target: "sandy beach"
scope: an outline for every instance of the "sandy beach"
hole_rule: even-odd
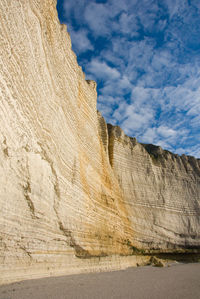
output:
[[[0,287],[0,299],[42,299],[46,298],[50,299],[79,298],[83,299],[88,298],[96,299],[97,298],[122,298],[151,299],[160,298],[165,299],[196,299],[200,298],[200,263],[195,263],[193,264],[183,264],[171,265],[170,267],[160,268],[150,266],[134,268],[130,268],[123,271],[108,272],[102,273],[95,273],[56,277],[23,281]]]

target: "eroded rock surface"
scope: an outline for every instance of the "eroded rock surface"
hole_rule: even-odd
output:
[[[192,157],[182,156],[181,157],[164,150],[160,147],[152,145],[147,145],[138,143],[135,138],[131,138],[125,135],[119,127],[114,127],[108,124],[109,140],[109,154],[112,167],[122,189],[124,201],[129,212],[129,217],[131,224],[135,231],[134,239],[138,241],[138,247],[145,249],[157,249],[160,251],[172,251],[178,249],[184,249],[199,248],[200,244],[200,161]]]
[[[72,50],[70,38],[66,31],[66,26],[60,25],[57,15],[56,0],[0,0],[0,185],[0,281],[4,282],[35,277],[104,269],[117,269],[144,262],[147,258],[135,257],[124,257],[134,253],[135,247],[161,249],[198,247],[200,243],[199,220],[199,202],[200,196],[199,161],[189,157],[179,157],[163,151],[156,153],[148,146],[138,144],[136,140],[125,136],[121,129],[110,127],[109,131],[103,118],[96,110],[96,82],[86,80]]]

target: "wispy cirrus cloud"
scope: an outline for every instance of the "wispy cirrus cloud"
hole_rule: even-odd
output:
[[[87,77],[96,80],[98,84],[98,108],[102,113],[107,121],[121,126],[128,135],[135,136],[140,142],[155,143],[180,154],[185,153],[200,157],[198,146],[200,141],[199,129],[200,125],[200,37],[200,5],[199,0],[188,1],[176,0],[165,0],[160,1],[152,0],[93,0],[89,1],[83,0],[58,0],[58,8],[61,20],[67,23],[71,33],[73,47],[77,54],[79,62],[83,67]]]

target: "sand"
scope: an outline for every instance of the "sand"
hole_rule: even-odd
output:
[[[81,299],[88,298],[94,299],[99,298],[114,298],[159,299],[157,298],[166,299],[200,299],[200,263],[195,263],[193,264],[183,264],[173,265],[169,267],[159,268],[149,266],[145,267],[131,268],[122,271],[84,274],[40,279],[30,280],[15,283],[8,285],[0,286],[0,299],[46,299],[81,298]]]

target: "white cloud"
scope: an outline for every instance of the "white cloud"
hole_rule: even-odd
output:
[[[128,104],[124,101],[121,101],[118,106],[118,108],[114,111],[113,116],[113,118],[117,120],[118,124],[123,128],[126,134],[135,136],[138,131],[140,130],[144,130],[149,125],[153,118],[154,112],[151,108],[147,107],[141,107],[137,109],[134,104]]]
[[[83,0],[65,0],[65,7],[69,25],[76,24],[71,32],[73,45],[78,53],[83,53],[88,50],[94,50],[88,53],[88,60],[84,57],[85,74],[100,83],[99,91],[98,108],[108,121],[121,126],[127,134],[137,137],[142,142],[158,144],[166,148],[180,153],[184,152],[200,156],[200,152],[196,145],[200,142],[199,130],[200,124],[200,67],[199,48],[200,24],[198,10],[200,10],[199,0],[186,1],[178,0],[168,0],[159,2],[155,0],[108,0],[104,3],[97,3],[93,0],[89,1]]]
[[[139,35],[138,31],[139,29],[138,22],[136,17],[137,16],[132,14],[130,15],[126,14],[128,13],[123,12],[120,17],[119,22],[119,29],[122,34],[128,35],[132,37],[134,36],[138,36]]]
[[[98,103],[100,103],[104,105],[108,105],[111,106],[115,105],[119,102],[119,98],[113,97],[114,96],[110,96],[106,95],[108,96],[99,96],[98,99]]]
[[[168,126],[162,126],[162,125],[158,127],[147,128],[147,129],[141,137],[140,135],[140,140],[144,143],[149,143],[153,144],[158,145],[165,149],[171,150],[176,142],[176,138],[178,137],[180,138],[183,133],[183,132],[179,131],[181,132],[176,131],[172,128],[166,127]]]
[[[119,81],[118,84],[118,88],[121,90],[127,90],[125,91],[132,89],[133,87],[133,85],[131,83],[129,79],[125,74]]]
[[[175,130],[166,126],[161,126],[157,128],[157,133],[161,135],[162,137],[166,138],[175,137],[177,133]]]
[[[151,65],[155,71],[159,71],[163,68],[170,67],[170,68],[174,67],[174,64],[173,59],[171,53],[165,50],[160,51],[158,50],[157,50],[154,55],[151,62]]]
[[[126,76],[118,77],[117,79],[116,75],[113,79],[113,77],[108,78],[106,77],[107,80],[106,81],[104,85],[101,89],[99,89],[100,94],[106,97],[109,96],[114,96],[119,98],[119,96],[123,96],[123,95],[128,93],[132,91],[133,86],[130,82],[128,78]]]
[[[117,66],[123,66],[124,62],[122,58],[123,57],[117,57],[119,56],[115,54],[112,49],[112,45],[110,49],[105,49],[101,51],[101,58],[104,60]]]
[[[106,7],[106,5],[94,3],[89,3],[91,4],[87,5],[85,11],[84,16],[87,23],[87,24],[96,36],[97,35],[103,36],[106,35],[110,30],[110,29],[107,25],[109,24],[107,24],[109,17],[109,12]]]
[[[105,80],[114,80],[120,78],[120,74],[118,70],[109,66],[104,62],[102,62],[96,59],[94,59],[88,64],[87,69],[89,74],[90,72],[94,77]]]
[[[85,52],[89,50],[93,50],[94,48],[87,36],[88,34],[89,33],[85,30],[74,31],[73,29],[68,26],[69,31],[71,36],[72,41],[72,45],[74,49],[77,53],[81,53]]]
[[[199,157],[200,159],[200,149],[199,145],[194,145],[196,146],[188,147],[188,148],[186,147],[177,149],[176,152],[180,155],[184,154],[196,157]]]
[[[186,3],[186,1],[178,0],[168,0],[166,1],[166,5],[167,7],[169,12],[170,18],[171,19],[175,16],[180,15]]]
[[[103,4],[101,3],[91,2],[87,5],[85,9],[84,16],[85,21],[92,31],[95,36],[104,36],[109,35],[113,32],[111,31],[116,31],[120,30],[120,26],[115,18],[118,14],[122,13],[124,10],[128,10],[125,1],[124,3],[119,1],[107,1],[107,2]]]
[[[87,7],[87,0],[72,0],[74,1],[68,0],[64,0],[63,6],[66,18],[67,23],[69,23],[71,19],[71,18],[73,15],[75,19],[81,23],[82,23],[83,10],[84,12],[86,5]]]
[[[112,114],[112,110],[113,111],[111,106],[107,105],[104,103],[98,103],[97,108],[107,120],[108,123],[109,121],[113,123],[113,119],[111,119],[110,115]]]
[[[145,143],[150,143],[150,144],[154,143],[155,140],[157,135],[156,132],[156,128],[148,128],[145,132],[141,138],[141,141]]]

